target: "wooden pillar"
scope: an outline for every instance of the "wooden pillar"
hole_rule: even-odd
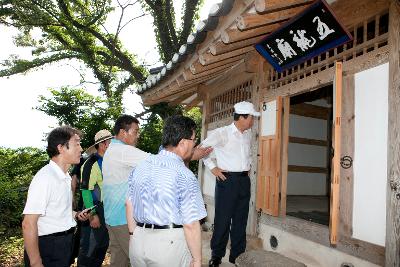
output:
[[[207,93],[207,88],[203,85],[199,87],[198,91],[199,97],[203,100],[202,113],[202,114],[201,136],[200,137],[202,142],[207,136],[208,123],[208,119],[210,108],[210,96],[208,91]],[[203,192],[204,188],[203,189],[204,181],[204,169],[205,167],[202,160],[199,161],[198,170],[198,174],[199,182],[201,186],[201,189]]]
[[[391,0],[389,11],[389,38],[388,42],[389,48],[389,72],[388,127],[388,174],[387,197],[386,236],[385,253],[385,266],[396,267],[400,266],[400,36],[400,0]]]

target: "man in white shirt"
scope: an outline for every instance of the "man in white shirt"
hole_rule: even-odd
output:
[[[128,115],[121,115],[115,122],[114,130],[115,138],[111,142],[107,150],[104,155],[102,167],[103,175],[103,188],[102,192],[103,196],[104,212],[105,220],[109,235],[110,241],[109,248],[111,256],[110,266],[115,267],[125,267],[129,266],[129,232],[127,224],[125,209],[125,204],[128,188],[128,177],[132,170],[142,161],[147,158],[150,154],[143,151],[135,147],[139,136],[139,122],[135,117]]]
[[[237,257],[246,250],[246,229],[249,206],[250,194],[250,181],[248,173],[250,169],[251,157],[250,145],[251,137],[251,130],[254,120],[254,116],[258,116],[261,114],[255,111],[252,103],[243,101],[234,105],[234,122],[227,126],[219,128],[212,132],[202,143],[203,146],[212,146],[215,151],[203,160],[205,164],[216,177],[214,231],[211,241],[212,257],[208,266],[219,266],[221,263],[221,258],[225,256],[227,243],[230,235],[231,241],[231,248],[229,261],[234,264]]]
[[[82,150],[80,143],[80,132],[72,127],[66,126],[62,126],[51,131],[47,139],[48,143],[47,152],[51,159],[48,165],[44,166],[33,178],[28,191],[27,201],[23,212],[24,218],[22,223],[25,251],[25,266],[40,267],[62,267],[70,266],[70,260],[72,249],[72,240],[74,229],[76,225],[75,219],[86,220],[88,216],[85,211],[76,213],[72,209],[72,202],[71,179],[68,173],[70,165],[79,163]]]

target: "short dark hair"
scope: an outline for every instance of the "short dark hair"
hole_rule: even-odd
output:
[[[244,119],[248,119],[246,118],[250,115],[248,114],[241,114],[233,113],[234,121],[238,121],[241,115]]]
[[[121,129],[123,129],[127,132],[130,128],[132,123],[134,123],[139,124],[139,123],[138,119],[130,115],[123,114],[116,120],[115,125],[113,129],[114,135],[118,135]]]
[[[185,139],[189,139],[192,137],[193,133],[196,129],[196,124],[191,118],[180,115],[175,115],[170,117],[166,120],[163,128],[162,139],[162,146],[164,147],[171,146],[176,147],[180,141],[180,140]]]
[[[81,131],[70,126],[62,126],[54,129],[50,132],[47,138],[48,145],[47,146],[46,151],[49,157],[51,158],[55,156],[59,155],[59,151],[57,147],[59,145],[66,145],[68,149],[69,147],[68,143],[71,138],[76,134],[81,137],[82,135]]]

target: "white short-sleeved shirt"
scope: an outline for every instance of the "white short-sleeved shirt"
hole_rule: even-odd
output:
[[[43,167],[34,177],[29,187],[27,199],[23,214],[40,214],[38,221],[38,235],[41,236],[68,230],[72,227],[76,226],[76,222],[73,218],[72,207],[71,177],[68,173],[64,173],[58,165],[54,161],[50,160],[49,164]]]

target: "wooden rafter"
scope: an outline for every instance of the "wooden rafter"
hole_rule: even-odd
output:
[[[238,17],[236,21],[236,26],[237,24],[238,29],[242,31],[273,24],[276,23],[288,20],[302,11],[308,6],[303,4],[303,6],[293,7],[295,8],[284,9],[280,11],[265,14],[261,15],[257,14],[246,14]]]
[[[183,96],[179,96],[173,100],[168,103],[169,106],[175,106],[179,104],[186,99],[187,99],[195,94],[197,92],[190,92],[190,93],[182,95]]]
[[[186,70],[183,72],[183,76],[185,80],[185,81],[189,81],[209,75],[220,71],[231,67],[236,64],[238,60],[236,60],[230,63],[223,64],[214,68],[209,69],[197,74],[193,74],[190,70]]]
[[[244,31],[240,31],[236,28],[226,30],[221,33],[221,40],[226,44],[232,43],[244,40],[263,35],[265,35],[272,32],[277,29],[280,25],[281,24],[271,24],[273,25],[269,25],[256,28]]]
[[[278,0],[255,0],[255,3],[254,3],[256,11],[261,14],[269,13],[279,11],[284,9],[291,8],[295,7],[312,3],[315,0],[284,0],[286,1]]]
[[[210,45],[210,50],[211,54],[215,56],[218,55],[225,53],[230,52],[237,49],[243,48],[249,46],[251,46],[261,41],[266,36],[259,36],[248,39],[229,44],[225,44],[222,40],[219,40],[214,43]]]
[[[234,57],[233,57],[222,60],[208,65],[203,65],[198,61],[197,60],[194,64],[190,65],[190,70],[193,75],[198,74],[208,70],[213,69],[220,66],[234,62],[238,61],[243,58],[239,55]]]
[[[203,65],[207,65],[224,60],[229,58],[234,57],[245,54],[255,49],[253,48],[255,47],[247,47],[239,49],[233,51],[216,56],[212,55],[210,51],[201,55],[199,55],[199,62]]]

